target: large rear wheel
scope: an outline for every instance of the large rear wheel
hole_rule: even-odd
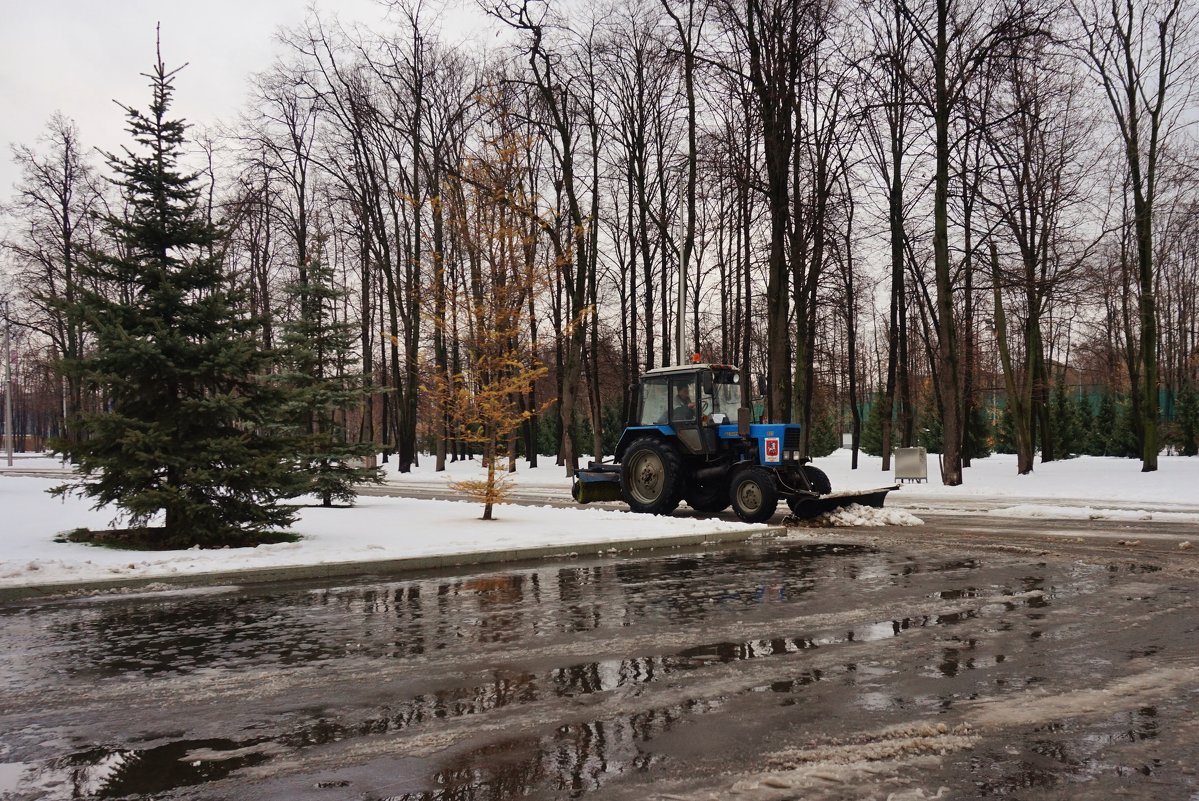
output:
[[[760,468],[748,468],[738,473],[733,479],[730,490],[730,498],[733,509],[741,520],[748,523],[759,523],[770,519],[775,513],[778,503],[778,493],[773,478],[769,472]]]
[[[625,452],[622,461],[621,484],[624,499],[632,511],[659,515],[670,514],[678,505],[681,494],[679,487],[681,468],[681,460],[677,451],[671,443],[652,437],[643,437],[634,441]]]

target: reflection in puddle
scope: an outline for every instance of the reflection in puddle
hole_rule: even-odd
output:
[[[650,709],[629,717],[563,725],[546,737],[512,740],[485,746],[453,757],[433,778],[436,789],[413,792],[391,797],[396,801],[434,801],[517,798],[539,791],[549,791],[555,797],[578,797],[588,791],[599,789],[612,780],[629,773],[646,771],[667,758],[662,755],[646,750],[643,745],[672,729],[682,721],[722,709],[725,698],[688,701],[668,708]]]
[[[239,743],[227,740],[178,741],[147,749],[130,749],[98,747],[27,767],[21,781],[24,788],[41,790],[39,797],[82,799],[91,798],[119,798],[150,795],[181,787],[196,785],[224,778],[239,769],[263,763],[269,759],[273,748],[255,749],[265,740],[256,740]]]
[[[669,757],[644,746],[664,733],[735,704],[737,696],[720,694],[663,705],[652,693],[704,668],[782,664],[737,688],[776,709],[807,703],[815,685],[844,687],[843,697],[869,711],[947,709],[964,674],[1004,664],[1005,656],[981,651],[975,637],[999,634],[1012,624],[1002,615],[1018,610],[1021,619],[1050,605],[1053,589],[1038,575],[988,585],[977,560],[920,561],[880,554],[863,546],[749,547],[666,559],[613,560],[508,573],[354,586],[260,596],[187,597],[57,610],[36,638],[54,658],[56,672],[30,675],[32,662],[0,661],[0,679],[28,682],[172,679],[190,674],[348,665],[365,675],[386,669],[400,691],[383,706],[376,697],[357,706],[288,709],[257,723],[249,740],[189,740],[185,732],[172,732],[166,745],[84,747],[69,756],[23,766],[22,789],[58,787],[46,797],[72,798],[147,795],[221,779],[286,751],[291,755],[355,739],[398,735],[533,705],[574,710],[561,725],[539,723],[534,734],[473,747],[461,738],[446,755],[430,759],[426,788],[398,799],[501,799],[538,793],[573,797],[598,788],[614,777],[646,770]],[[938,691],[898,693],[896,667],[869,660],[824,660],[815,668],[804,652],[836,653],[837,647],[920,635],[933,641],[917,677],[937,680]],[[793,630],[812,607],[824,612],[847,608],[849,593],[879,593],[910,586],[906,600],[939,612],[878,619],[839,629]],[[655,653],[615,654],[576,663],[541,655],[543,645],[577,642],[598,632],[614,643],[634,629],[668,635],[688,630],[687,647],[657,645]],[[729,621],[761,623],[772,605],[782,606],[789,628],[742,641]],[[647,708],[619,717],[587,706],[645,695]],[[428,660],[471,666],[452,678],[428,674]],[[1149,722],[1129,722],[1125,730],[1143,738],[1153,736]],[[1015,687],[1033,679],[1005,677]]]
[[[1133,764],[1121,764],[1113,759],[1110,750],[1113,745],[1157,739],[1159,732],[1159,712],[1156,706],[1145,706],[1135,710],[1119,712],[1106,721],[1088,721],[1081,719],[1055,721],[1032,729],[1027,740],[1015,747],[1009,747],[1008,753],[1020,758],[996,758],[993,762],[977,759],[970,763],[979,797],[1021,797],[1021,790],[1059,786],[1065,783],[1088,783],[1104,775],[1145,777],[1153,775],[1164,763],[1155,758]],[[1165,797],[1155,793],[1151,797]]]

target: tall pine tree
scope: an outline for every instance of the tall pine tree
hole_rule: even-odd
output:
[[[352,504],[356,498],[355,483],[382,483],[381,470],[364,462],[376,452],[376,445],[370,441],[350,442],[345,416],[350,408],[361,405],[366,393],[362,373],[352,370],[354,346],[357,334],[354,325],[337,317],[336,306],[344,293],[337,287],[333,269],[323,261],[323,239],[318,236],[314,257],[299,270],[296,280],[285,290],[295,304],[297,315],[284,326],[285,370],[279,377],[290,390],[289,415],[299,430],[299,466],[310,482],[309,491],[318,496],[325,508],[337,503]]]
[[[110,252],[93,254],[82,285],[122,288],[115,301],[101,291],[82,291],[73,309],[96,343],[93,352],[64,366],[105,399],[106,411],[81,415],[79,442],[58,442],[57,447],[78,464],[81,480],[55,489],[59,493],[76,491],[95,500],[97,508],[115,504],[136,528],[145,526],[161,515],[162,526],[146,529],[145,536],[165,546],[214,546],[252,542],[264,530],[289,525],[295,510],[278,503],[302,489],[292,457],[293,445],[274,423],[285,400],[284,389],[265,379],[277,357],[258,348],[242,294],[232,287],[221,267],[222,231],[202,212],[198,175],[180,170],[186,123],[168,117],[176,71],[166,71],[160,53],[149,77],[153,99],[146,113],[126,106],[128,129],[137,145],[107,158],[127,202],[127,214],[104,219],[113,244]]]

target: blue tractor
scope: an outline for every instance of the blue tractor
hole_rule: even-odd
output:
[[[643,374],[634,397],[629,420],[616,448],[614,463],[595,463],[576,471],[572,494],[578,503],[622,499],[632,511],[660,515],[672,513],[682,501],[698,512],[717,513],[731,507],[741,520],[755,524],[772,518],[782,498],[796,517],[810,517],[852,503],[881,507],[890,487],[858,492],[833,494],[828,476],[801,453],[801,425],[751,423],[748,397],[736,367],[715,364],[694,364],[653,369]]]

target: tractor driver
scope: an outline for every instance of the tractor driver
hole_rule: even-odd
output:
[[[694,419],[695,415],[695,409],[689,393],[689,386],[686,384],[682,384],[677,387],[676,393],[675,404],[673,412],[673,419],[678,420],[687,420]]]

